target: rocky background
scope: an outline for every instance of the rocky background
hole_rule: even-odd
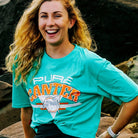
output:
[[[86,21],[89,27],[92,36],[95,40],[97,44],[98,50],[95,52],[109,60],[115,65],[122,70],[129,76],[138,84],[138,38],[137,40],[138,32],[138,1],[136,0],[84,0],[75,0],[82,13],[83,17]],[[20,109],[11,109],[11,101],[12,77],[10,73],[6,71],[4,66],[5,58],[9,51],[9,46],[13,40],[13,36],[16,25],[23,11],[28,4],[32,0],[11,0],[9,3],[3,6],[0,6],[0,129],[1,130],[14,123],[14,126],[9,127],[5,130],[0,133],[0,138],[7,132],[15,138],[21,138],[21,136],[15,136],[17,133],[22,135],[22,128],[20,124]],[[105,98],[103,102],[102,111],[102,116],[110,117],[110,119],[104,118],[101,120],[101,124],[98,131],[99,135],[109,125],[107,120],[109,119],[111,124],[113,120],[117,115],[120,109],[118,105],[111,101]],[[138,129],[138,114],[130,123],[127,127],[128,130],[127,133],[123,133],[123,138],[127,136],[133,138],[137,137]],[[19,128],[20,133],[18,132],[13,132],[13,128]],[[0,0],[0,5],[1,5],[2,0]]]

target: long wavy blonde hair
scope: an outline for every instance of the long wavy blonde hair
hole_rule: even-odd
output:
[[[17,25],[14,36],[14,40],[13,44],[10,45],[10,52],[6,58],[6,66],[8,70],[8,71],[12,72],[13,70],[13,64],[15,67],[14,66],[15,76],[15,80],[13,81],[17,82],[17,84],[22,82],[26,82],[26,78],[27,74],[31,71],[32,67],[35,68],[36,71],[34,75],[38,72],[41,63],[41,59],[43,55],[45,47],[45,43],[43,38],[38,28],[38,13],[39,9],[43,2],[48,1],[53,1],[51,0],[33,0],[32,2],[24,12]],[[64,2],[63,3],[68,13],[70,19],[71,18],[72,18],[76,20],[75,25],[69,31],[69,39],[71,43],[75,43],[83,47],[90,49],[91,47],[92,40],[87,26],[85,22],[82,18],[81,14],[79,10],[75,5],[75,0],[60,0]],[[35,60],[37,64],[34,64]]]

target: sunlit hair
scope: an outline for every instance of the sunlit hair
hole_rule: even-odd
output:
[[[33,67],[36,71],[34,75],[36,74],[40,67],[41,61],[41,59],[43,55],[45,47],[45,43],[43,38],[38,28],[38,15],[39,9],[43,2],[48,1],[53,1],[51,0],[33,0],[32,2],[24,12],[17,25],[14,36],[14,41],[12,45],[11,43],[10,50],[11,50],[9,54],[6,58],[6,64],[8,71],[12,72],[13,70],[13,66],[14,64],[15,72],[15,82],[19,83],[24,82],[26,81],[26,77],[29,73]],[[71,18],[72,18],[76,20],[75,25],[70,29],[69,30],[69,39],[71,43],[75,43],[81,46],[86,48],[91,49],[91,46],[92,40],[86,24],[82,18],[81,14],[79,10],[75,5],[75,0],[61,0],[63,3],[68,13],[70,19]],[[34,64],[34,62],[36,63],[38,64]]]

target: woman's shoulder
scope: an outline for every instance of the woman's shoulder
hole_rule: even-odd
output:
[[[85,60],[85,62],[93,64],[91,63],[95,64],[93,63],[99,64],[103,63],[107,60],[96,53],[87,49],[88,48],[83,48],[77,45],[76,45],[78,50],[80,54],[79,56],[84,60]]]

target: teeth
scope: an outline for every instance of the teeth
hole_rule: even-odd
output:
[[[56,30],[50,30],[46,32],[50,34],[50,33],[53,34],[51,33],[56,33],[58,31]]]

